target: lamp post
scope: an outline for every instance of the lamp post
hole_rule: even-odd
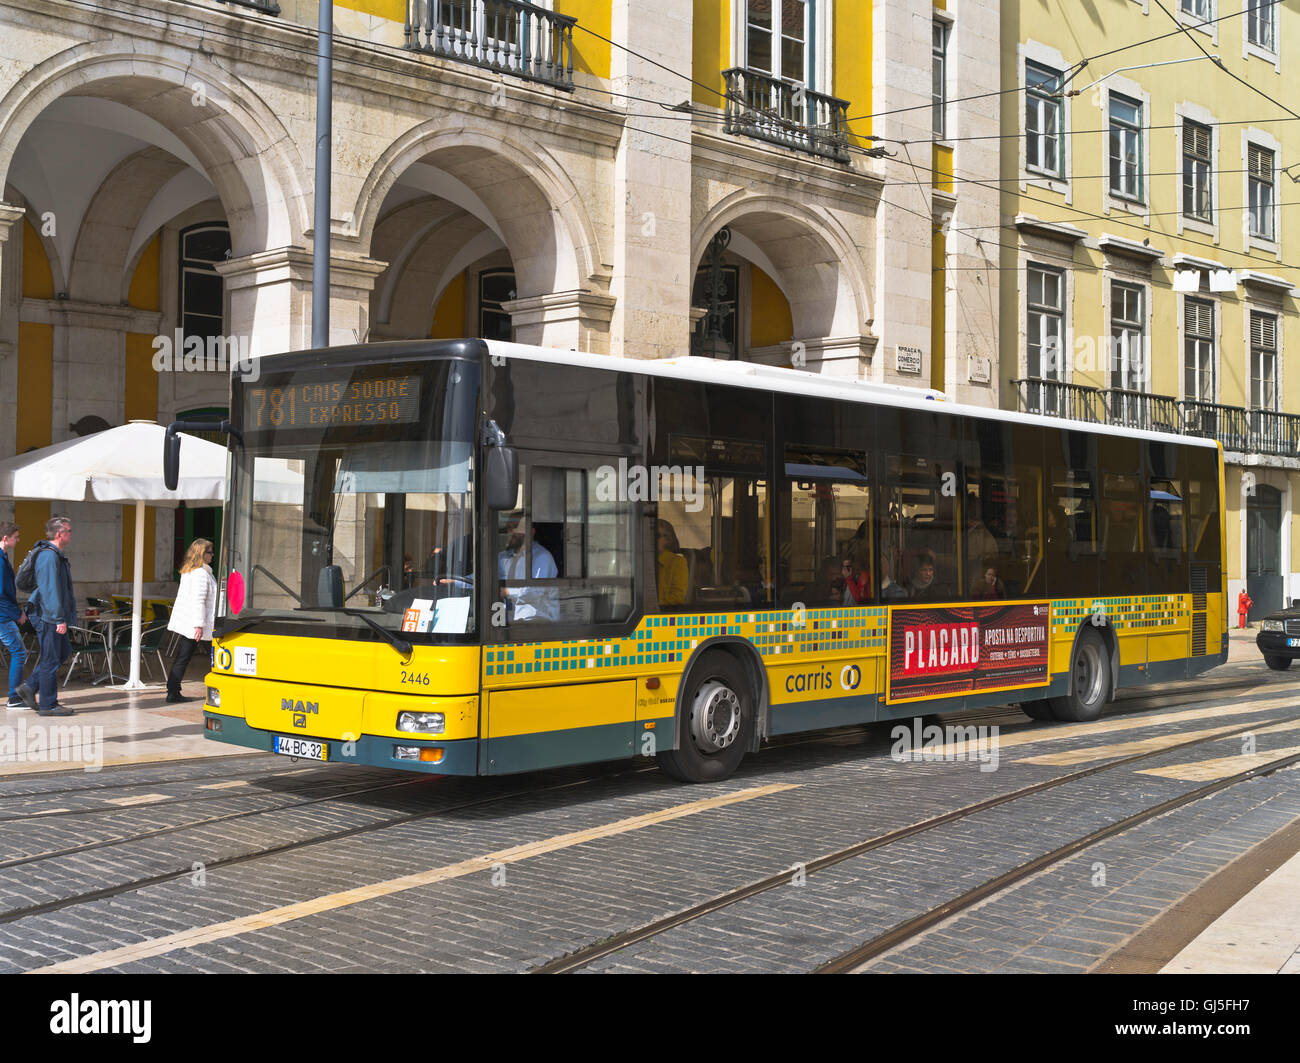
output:
[[[332,34],[333,0],[319,0],[317,97],[312,296],[312,347],[329,346],[331,163],[332,102]]]

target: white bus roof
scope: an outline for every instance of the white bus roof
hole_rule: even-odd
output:
[[[491,355],[555,364],[619,371],[861,403],[865,403],[1052,428],[1070,428],[1100,434],[1217,448],[1217,441],[1203,438],[948,402],[936,391],[905,386],[824,378],[805,371],[740,361],[720,360],[693,356],[667,359],[629,359],[498,341],[484,341]]]

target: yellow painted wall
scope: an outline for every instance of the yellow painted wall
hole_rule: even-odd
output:
[[[53,329],[51,325],[20,322],[18,336],[17,390],[23,415],[16,420],[16,453],[21,454],[29,450],[48,446],[51,442],[51,409],[53,393]],[[28,547],[43,536],[44,523],[51,515],[49,503],[44,501],[16,501],[15,506],[15,520],[23,530],[22,541]],[[28,241],[24,240],[25,258]]]
[[[556,0],[554,10],[559,14],[576,17],[578,22],[573,31],[574,69],[607,80],[611,74],[611,45],[606,41],[612,37],[612,5],[610,0]]]
[[[430,337],[436,339],[458,339],[467,335],[465,315],[466,273],[462,272],[448,286],[441,298],[434,314]]]
[[[754,265],[751,269],[751,321],[750,333],[751,347],[762,347],[771,346],[793,339],[793,325],[791,308],[785,296],[770,276]]]
[[[55,295],[51,268],[40,237],[35,228],[25,218],[23,226],[22,261],[22,293],[25,298],[50,299]]]
[[[142,253],[132,276],[128,294],[128,304],[138,309],[157,311],[161,309],[159,273],[161,236],[154,237]]]
[[[932,184],[934,188],[949,193],[953,193],[953,148],[934,144],[932,148]]]
[[[693,80],[698,83],[692,88],[692,98],[695,102],[722,109],[725,83],[720,73],[731,66],[730,45],[730,0],[695,0],[693,12],[692,50]],[[702,86],[711,86],[715,91]]]
[[[946,260],[946,236],[942,229],[935,228],[932,234],[931,351],[931,367],[930,388],[944,391],[946,364],[946,273],[944,268]]]
[[[834,84],[832,94],[849,102],[848,113],[851,120],[858,116],[869,116],[872,110],[872,2],[847,2],[842,1],[834,5]],[[869,118],[863,117],[850,123],[853,139],[860,146],[869,146],[864,138],[872,133],[872,124]]]

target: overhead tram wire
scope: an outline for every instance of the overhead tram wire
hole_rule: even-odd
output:
[[[340,40],[357,49],[388,57],[399,55],[415,60],[424,53],[408,52],[353,37],[336,34],[336,42]],[[1070,205],[1056,204],[1033,197],[1026,197],[1033,202],[1038,202],[1048,206],[1059,206],[1083,218],[1108,222],[1112,224],[1122,225],[1150,232],[1146,227],[1080,209]],[[686,79],[725,99],[725,95],[714,88],[695,81],[688,76],[649,59],[590,30],[577,24],[587,32],[600,39],[633,55],[676,75]],[[188,29],[200,36],[214,36],[243,44],[247,42],[247,35],[225,32],[207,23],[201,23]],[[610,114],[608,117],[594,114],[586,115],[593,120],[609,122],[621,125],[629,118],[644,118],[652,120],[661,120],[665,118],[676,118],[676,115],[653,115],[625,112],[621,115]],[[953,229],[947,231],[965,233],[1000,229],[1019,232],[1014,225],[1002,223],[998,225],[973,226]],[[999,192],[1004,191],[993,183],[1011,179],[998,177],[985,179],[961,178],[962,183],[971,184]],[[691,146],[691,142],[666,135],[655,131],[631,127],[634,132],[657,137],[682,146]],[[65,0],[70,4],[90,10],[103,13],[115,10],[102,5],[84,0]],[[136,13],[131,17],[144,21],[151,21],[161,26],[175,27],[174,21],[157,16]],[[336,54],[336,62],[344,62],[358,68],[370,71],[374,69],[373,65],[361,61]],[[1218,246],[1201,241],[1189,240],[1184,236],[1178,237],[1183,243],[1208,248],[1223,256],[1223,250]],[[311,59],[315,58],[315,48],[298,48],[277,46],[282,51],[293,51]],[[919,212],[882,199],[880,203],[919,217],[927,217]],[[699,119],[718,121],[725,120],[720,116],[709,116],[694,114],[688,115],[682,114],[682,120],[692,121]],[[1022,134],[1000,134],[994,137],[953,138],[944,142],[949,143],[959,140],[972,139],[1000,139],[1013,136],[1018,139]],[[881,187],[894,186],[914,186],[915,182],[911,180],[890,181],[886,178]],[[662,107],[664,102],[624,94],[610,93]],[[851,153],[875,158],[867,154],[872,150],[850,144],[846,146]],[[1238,124],[1250,124],[1270,119],[1249,119],[1236,121],[1213,123],[1217,125]],[[1060,135],[1081,135],[1085,133],[1103,133],[1107,130],[1075,130],[1067,131]],[[899,141],[886,138],[869,138],[882,140],[887,143],[904,144],[928,143],[931,141]],[[855,120],[861,118],[876,117],[898,112],[887,111],[866,115],[855,116]],[[913,168],[934,174],[933,168],[912,163]],[[1023,91],[1023,86],[1016,86],[995,95],[1013,91],[1018,92]],[[1276,266],[1286,268],[1300,268],[1288,263],[1278,262]],[[192,0],[180,0],[188,6],[199,8]],[[1081,70],[1091,60],[1085,60],[1075,65]],[[1243,12],[1237,12],[1214,21],[1222,21],[1230,17],[1235,17]],[[1165,34],[1150,40],[1159,40],[1174,34]],[[919,108],[905,108],[900,110],[924,109],[931,105],[927,104]],[[995,244],[1006,249],[1013,249],[1009,245]],[[1147,129],[1168,128],[1164,126],[1151,126]],[[602,92],[609,91],[602,89],[591,89],[591,91]],[[1279,121],[1290,121],[1296,119],[1273,119]],[[305,35],[309,35],[310,31],[302,28]],[[870,178],[875,176],[873,174],[861,175]],[[1088,269],[1084,265],[1073,268]],[[1124,47],[1133,47],[1145,41]],[[991,266],[987,269],[1005,268]],[[982,242],[994,243],[991,239]],[[212,10],[208,8],[200,9],[206,11]],[[271,21],[255,19],[257,21]],[[1075,68],[1070,68],[1076,73]],[[967,97],[966,99],[979,97]],[[953,100],[954,103],[961,100]]]
[[[398,48],[335,32],[334,39],[357,50],[388,58],[400,55],[415,60],[429,53]],[[642,55],[579,23],[575,27],[602,41],[675,75],[725,100],[727,95],[717,88]],[[1097,59],[1168,38],[1183,31],[1177,31],[1155,36],[1080,60],[1063,76],[1067,82]],[[248,44],[248,35],[224,30],[207,22],[200,22],[185,28],[199,36],[214,37],[243,45]],[[930,110],[932,102],[912,106],[848,116],[847,121],[854,122],[917,110]],[[253,22],[300,31],[305,35],[315,36],[307,27],[241,12],[239,17]],[[602,93],[666,108],[665,102],[592,86],[581,86],[579,90]],[[63,0],[69,5],[100,13],[121,14],[116,8],[89,0]],[[137,21],[150,22],[162,28],[176,29],[175,19],[134,11],[131,17]],[[947,100],[952,104],[1024,91],[1024,85]],[[274,50],[296,53],[313,61],[316,56],[315,47],[288,46],[277,44]],[[944,143],[1019,137],[1019,133],[947,138]],[[335,60],[371,72],[376,67],[363,61],[336,55]],[[1237,125],[1265,121],[1288,121],[1296,119],[1265,119],[1257,118],[1210,123],[1214,125]],[[682,114],[682,120],[701,119],[715,121],[726,120],[723,116],[697,115]],[[1246,12],[1239,10],[1201,24],[1208,25],[1239,17]],[[191,0],[176,0],[181,4],[206,12],[214,10]],[[1060,135],[1106,133],[1105,129],[1063,131]],[[676,115],[636,116],[677,119]],[[1167,126],[1149,126],[1148,129],[1171,128]],[[866,139],[892,140],[864,135]],[[748,108],[762,114],[762,109]]]

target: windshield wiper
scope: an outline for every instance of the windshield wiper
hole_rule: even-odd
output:
[[[324,623],[323,619],[315,617],[297,616],[283,616],[278,615],[250,617],[236,620],[215,633],[221,637],[241,631],[260,623],[280,621]]]
[[[348,616],[360,619],[383,637],[403,659],[403,663],[409,663],[413,652],[413,647],[411,643],[399,638],[390,631],[379,624],[363,611],[341,607],[338,611]]]

